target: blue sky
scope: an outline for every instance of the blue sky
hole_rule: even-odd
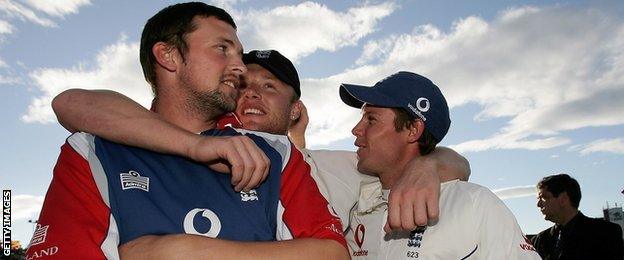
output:
[[[235,18],[239,26],[239,35],[246,50],[275,48],[294,60],[302,80],[302,99],[307,104],[311,118],[308,141],[312,148],[353,149],[353,140],[349,131],[359,117],[359,112],[342,104],[336,93],[340,82],[371,84],[399,70],[410,70],[429,77],[442,89],[451,107],[452,127],[442,144],[458,150],[470,160],[472,168],[471,181],[494,190],[512,210],[526,233],[535,233],[549,226],[536,209],[534,184],[545,175],[564,172],[572,175],[582,184],[583,196],[580,209],[589,216],[601,216],[603,206],[623,203],[624,175],[624,61],[624,2],[618,1],[360,1],[300,2],[296,1],[219,1]],[[59,150],[68,133],[57,124],[49,106],[52,97],[68,87],[109,88],[125,93],[143,104],[149,104],[150,92],[142,77],[138,57],[138,42],[143,24],[152,15],[174,1],[0,0],[0,94],[3,98],[0,116],[3,120],[0,144],[5,149],[0,161],[0,187],[13,190],[13,236],[27,245],[33,226],[26,221],[36,218],[48,186]]]

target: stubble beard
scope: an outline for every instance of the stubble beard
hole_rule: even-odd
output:
[[[237,106],[235,101],[237,97],[227,97],[226,94],[217,88],[213,90],[201,92],[197,89],[201,89],[195,85],[192,80],[192,75],[189,73],[184,73],[181,77],[182,88],[187,91],[186,102],[185,101],[186,110],[193,115],[200,116],[205,121],[211,121],[216,119],[216,118],[229,112],[233,112]]]

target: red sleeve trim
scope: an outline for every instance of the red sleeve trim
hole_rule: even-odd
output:
[[[290,230],[294,238],[308,238],[333,239],[347,248],[340,219],[319,191],[317,186],[310,174],[310,167],[304,159],[300,151],[291,144],[291,155],[287,164],[282,174],[281,183],[281,192],[280,197],[284,210],[283,219]]]
[[[105,259],[101,246],[108,232],[110,216],[110,211],[102,199],[92,175],[88,162],[73,149],[68,143],[61,147],[61,153],[56,164],[52,181],[50,185],[39,217],[37,229],[31,241],[31,245],[27,251],[27,259],[51,258],[56,259]]]

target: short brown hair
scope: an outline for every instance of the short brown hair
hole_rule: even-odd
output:
[[[414,124],[416,120],[421,120],[413,116],[402,108],[391,108],[395,115],[394,125],[397,132],[410,127]],[[426,155],[432,152],[439,141],[429,132],[426,127],[418,140],[419,150],[421,155]]]
[[[157,95],[156,82],[156,59],[152,51],[153,46],[159,42],[165,42],[178,50],[184,59],[184,55],[188,50],[188,48],[185,37],[196,29],[193,19],[197,16],[204,17],[214,17],[229,24],[236,29],[236,26],[231,16],[223,9],[199,2],[189,2],[169,6],[160,11],[148,20],[142,32],[140,48],[140,60],[145,78],[151,86],[155,96]]]
[[[570,176],[566,174],[558,174],[556,175],[551,175],[544,178],[538,182],[537,187],[539,189],[544,189],[552,193],[554,197],[558,197],[562,192],[566,192],[569,198],[571,203],[574,208],[578,209],[580,203],[581,197],[581,192],[579,183],[575,179]]]

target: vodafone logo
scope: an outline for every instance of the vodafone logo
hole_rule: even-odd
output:
[[[368,254],[368,250],[363,250],[362,247],[364,241],[365,235],[365,226],[359,223],[355,230],[354,235],[354,239],[360,251],[356,251],[352,253],[352,256],[367,256]]]
[[[427,98],[423,97],[419,97],[416,102],[416,106],[412,105],[412,103],[408,103],[408,108],[415,114],[424,121],[426,121],[427,120],[423,113],[428,111],[430,108],[430,102]]]
[[[361,224],[358,224],[357,229],[356,227],[354,238],[356,243],[361,250],[362,245],[364,241],[365,233],[365,226]]]
[[[183,225],[185,233],[199,235],[213,238],[217,237],[220,232],[221,228],[221,223],[217,215],[212,211],[208,209],[203,209],[197,208],[188,212],[185,217]],[[201,212],[202,217],[207,219],[210,224],[210,228],[206,233],[201,233],[195,228],[194,221],[195,216]]]
[[[423,112],[427,112],[430,108],[430,103],[428,99],[424,97],[421,97],[417,99],[416,105],[419,111]]]

